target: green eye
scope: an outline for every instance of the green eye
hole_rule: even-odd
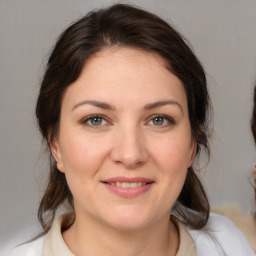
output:
[[[159,117],[152,118],[154,119],[152,120],[154,125],[163,125],[165,120],[164,118],[159,116]]]
[[[81,121],[82,125],[86,125],[87,126],[97,128],[95,127],[106,125],[107,123],[106,119],[103,116],[99,115],[93,115],[89,116],[85,119]]]
[[[165,115],[155,115],[149,120],[148,125],[163,127],[166,127],[174,125],[176,123],[174,119],[172,117]]]
[[[98,126],[102,124],[102,117],[98,116],[94,116],[96,117],[92,117],[90,120],[91,125],[96,126]]]

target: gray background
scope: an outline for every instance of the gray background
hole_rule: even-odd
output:
[[[203,177],[212,205],[216,206],[228,203],[236,203],[248,214],[253,208],[253,192],[249,184],[248,177],[256,157],[249,124],[252,107],[252,97],[253,85],[256,79],[256,0],[151,0],[145,1],[139,0],[130,2],[154,12],[170,22],[191,42],[196,53],[206,69],[214,110],[214,130],[212,138],[212,154],[210,163],[203,168]],[[60,0],[0,0],[0,132],[0,245],[11,238],[17,235],[20,231],[35,228],[37,207],[47,173],[47,165],[34,115],[34,109],[40,81],[48,54],[57,37],[70,22],[80,17],[93,8],[104,7],[112,1]]]

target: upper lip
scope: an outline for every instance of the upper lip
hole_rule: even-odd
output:
[[[134,177],[130,178],[126,177],[113,177],[111,178],[102,180],[102,182],[108,183],[125,182],[130,183],[139,182],[148,183],[152,183],[155,182],[151,179],[143,177]]]

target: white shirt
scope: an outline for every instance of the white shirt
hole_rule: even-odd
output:
[[[200,230],[195,230],[187,229],[182,223],[178,221],[178,225],[180,238],[180,244],[177,256],[251,256],[255,256],[254,252],[253,252],[243,234],[235,228],[231,221],[217,214],[210,214],[209,220],[206,226]],[[55,220],[51,229],[46,235],[30,243],[25,244],[17,248],[7,255],[9,256],[74,256],[65,243],[62,237],[61,230],[61,224],[66,215],[61,215]]]

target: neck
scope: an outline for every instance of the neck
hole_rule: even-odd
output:
[[[116,229],[90,219],[79,218],[79,216],[76,216],[76,221],[68,230],[63,233],[63,238],[70,249],[76,256],[85,255],[94,255],[101,256],[99,255],[113,256],[117,255],[128,256],[167,256],[176,255],[179,245],[178,232],[174,224],[170,220],[169,216],[167,216],[162,220],[147,227],[135,230],[124,230]]]

